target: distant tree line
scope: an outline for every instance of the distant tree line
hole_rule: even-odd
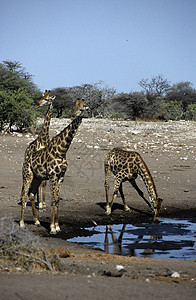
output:
[[[196,89],[192,88],[192,84],[189,82],[180,82],[175,84],[171,86],[168,81],[164,79],[162,75],[159,75],[152,78],[151,80],[147,79],[142,79],[139,83],[142,89],[142,92],[134,92],[127,94],[123,93],[115,95],[111,100],[110,107],[109,111],[114,115],[125,118],[134,119],[142,119],[151,120],[155,119],[164,120],[178,120],[182,119],[187,120],[196,120]]]
[[[83,84],[79,86],[69,87],[57,87],[51,91],[56,97],[54,104],[54,117],[70,117],[76,98],[84,98],[86,103],[89,107],[91,116],[96,117],[137,120],[139,119],[148,120],[196,120],[196,91],[190,82],[180,82],[172,85],[160,74],[150,79],[143,79],[138,83],[142,90],[141,92],[119,93],[113,88],[109,88],[104,82],[100,81],[93,83]],[[40,108],[39,111],[34,108],[42,93],[33,82],[32,77],[19,62],[7,60],[0,64],[0,131],[5,128],[10,131],[14,129],[21,132],[28,129],[35,124],[36,118],[39,115],[44,116],[46,108]]]

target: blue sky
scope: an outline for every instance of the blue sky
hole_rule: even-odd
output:
[[[128,92],[142,90],[138,84],[142,78],[146,79],[161,74],[172,84],[182,81],[190,81],[196,89],[196,0],[53,0],[0,0],[0,62],[7,60],[19,61],[33,77],[34,83],[42,90],[79,85],[85,83],[93,83],[102,79],[109,87],[113,87],[119,92]]]

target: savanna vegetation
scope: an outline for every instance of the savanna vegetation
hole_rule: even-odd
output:
[[[70,117],[71,112],[76,98],[84,98],[90,109],[91,117],[95,117],[125,119],[135,120],[139,119],[148,120],[196,120],[196,89],[193,88],[191,82],[179,82],[172,85],[164,76],[160,74],[149,79],[143,79],[137,84],[142,88],[140,92],[133,91],[129,93],[117,93],[114,88],[109,88],[104,82],[100,81],[93,83],[88,83],[72,87],[57,87],[51,91],[56,97],[54,104],[54,117]],[[44,115],[45,111],[44,108],[38,111],[34,108],[43,91],[39,90],[32,80],[33,76],[27,72],[20,62],[7,60],[0,63],[0,132],[4,129],[11,131],[16,130],[22,132],[32,127],[35,123],[38,114]]]

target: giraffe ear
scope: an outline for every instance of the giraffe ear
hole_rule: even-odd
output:
[[[80,103],[80,109],[83,108],[84,104],[84,99],[82,99]]]
[[[78,106],[80,101],[80,100],[81,99],[77,98],[75,106]]]
[[[72,116],[71,119],[72,121],[75,117],[76,113],[78,110],[80,106],[80,100],[81,99],[77,98],[74,109],[73,110]]]
[[[79,104],[80,99],[78,98],[77,98],[74,109],[74,113],[78,110]]]

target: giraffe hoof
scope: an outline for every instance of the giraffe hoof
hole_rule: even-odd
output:
[[[24,220],[23,222],[21,219],[20,224],[20,228],[25,228]]]
[[[61,230],[59,226],[56,226],[56,232],[60,232]]]
[[[42,203],[39,203],[38,209],[41,210],[43,209],[43,207]]]
[[[40,226],[40,223],[38,219],[35,223],[36,226]]]
[[[111,209],[107,210],[106,210],[105,214],[108,216],[111,215]]]
[[[51,229],[50,234],[52,235],[56,235],[57,233],[55,229]]]
[[[124,209],[125,213],[126,212],[130,211],[130,209],[127,205]]]

